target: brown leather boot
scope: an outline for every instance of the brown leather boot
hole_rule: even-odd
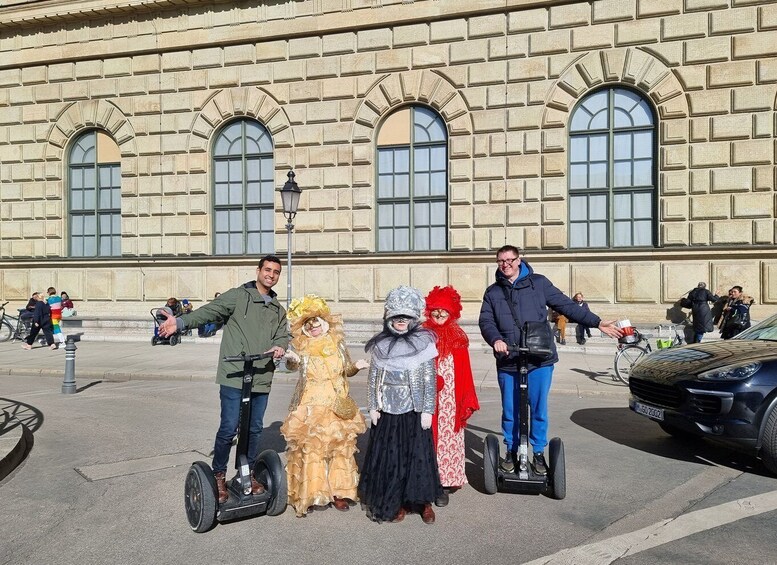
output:
[[[348,511],[350,508],[348,501],[342,498],[334,496],[332,504],[338,511]]]
[[[226,472],[219,472],[214,475],[216,482],[218,494],[218,499],[219,503],[223,503],[227,501],[229,496],[226,484]]]
[[[255,479],[253,472],[251,474],[251,486],[253,495],[265,493],[265,487]]]
[[[400,509],[392,521],[392,522],[397,523],[403,521],[406,515],[407,511],[404,506],[400,508]]]
[[[433,524],[435,521],[435,514],[431,504],[425,504],[422,513],[422,519],[424,523],[429,524]]]

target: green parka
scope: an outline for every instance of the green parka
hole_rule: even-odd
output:
[[[266,303],[257,289],[255,280],[241,286],[224,292],[212,301],[177,319],[179,328],[182,322],[185,330],[192,329],[209,322],[216,322],[224,324],[219,356],[219,360],[216,380],[218,384],[238,388],[242,387],[243,363],[224,362],[223,357],[239,355],[243,352],[253,355],[262,353],[277,345],[285,350],[288,346],[289,336],[285,309],[281,306],[276,297],[276,293],[270,290],[271,302]],[[254,376],[253,391],[266,393],[270,391],[275,366],[272,359],[268,358],[254,362]]]

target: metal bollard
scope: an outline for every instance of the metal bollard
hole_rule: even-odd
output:
[[[75,368],[75,353],[76,349],[75,340],[73,335],[68,335],[66,339],[65,354],[65,372],[61,392],[64,394],[71,394],[76,393]]]

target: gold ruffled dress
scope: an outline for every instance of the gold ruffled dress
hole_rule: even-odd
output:
[[[358,371],[353,365],[343,343],[327,334],[316,338],[308,338],[302,350],[298,349],[300,356],[300,376],[290,407],[290,413],[280,430],[287,442],[287,463],[288,499],[299,517],[305,515],[311,506],[323,506],[329,504],[335,496],[356,501],[359,476],[355,459],[357,435],[366,431],[365,419],[359,411],[349,421],[340,418],[331,410],[337,395],[348,395],[348,378]],[[287,361],[287,366],[293,370],[294,364]]]

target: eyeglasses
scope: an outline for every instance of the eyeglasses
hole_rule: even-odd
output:
[[[444,319],[449,317],[449,313],[445,310],[439,309],[435,309],[430,312],[431,317],[435,318]]]
[[[496,261],[498,265],[511,265],[516,261],[518,260],[517,256],[516,258],[506,259],[497,259],[497,261]]]

